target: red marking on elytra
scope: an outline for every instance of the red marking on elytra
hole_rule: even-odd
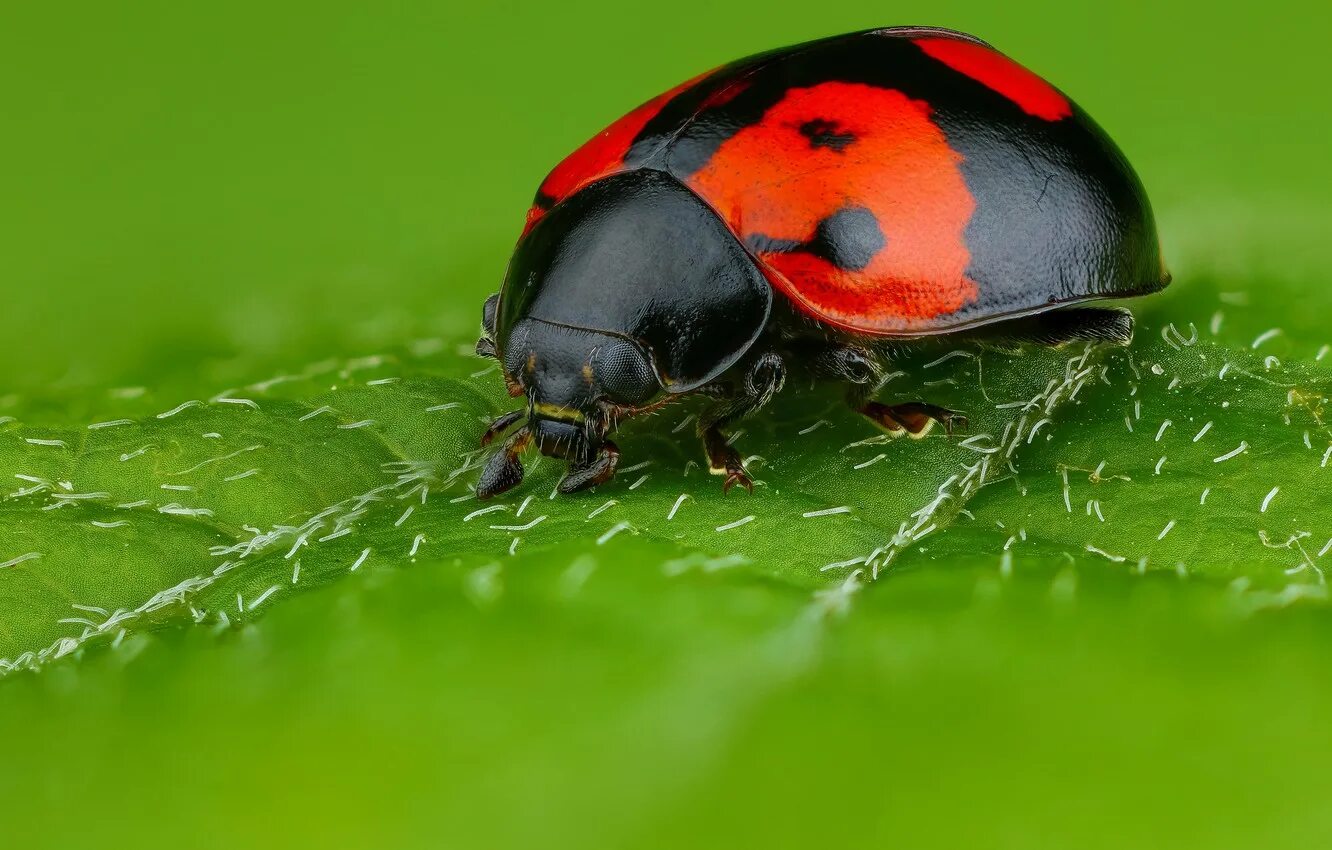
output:
[[[647,102],[620,118],[569,155],[552,170],[540,187],[540,194],[559,202],[587,185],[622,170],[624,158],[636,138],[648,123],[676,96],[708,75],[704,74],[687,81]]]
[[[757,255],[772,284],[809,312],[827,322],[863,332],[901,332],[926,325],[974,300],[979,288],[965,273],[971,257],[963,234],[976,206],[959,169],[962,156],[950,148],[941,130],[930,120],[930,107],[895,90],[843,82],[830,82],[791,90],[755,124],[746,127],[722,144],[709,163],[686,181],[719,212],[743,241],[755,236],[806,243],[813,239],[818,222],[847,207],[865,207],[873,213],[887,241],[864,269],[848,270],[807,252],[762,252]],[[835,121],[840,131],[855,138],[842,149],[814,145],[799,129],[813,120]]]
[[[534,204],[528,209],[522,236],[525,237],[545,214],[546,209],[539,204]]]
[[[1052,86],[1039,76],[990,47],[970,41],[952,38],[933,37],[913,39],[914,43],[928,55],[952,69],[973,79],[1012,101],[1025,112],[1048,121],[1056,121],[1072,116],[1072,109],[1068,100]]]
[[[745,76],[728,83],[710,94],[705,98],[700,106],[700,111],[724,106],[749,89],[751,85],[751,80]]]

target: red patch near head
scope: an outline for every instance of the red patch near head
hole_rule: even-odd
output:
[[[865,332],[901,332],[924,326],[936,317],[955,312],[977,296],[977,284],[964,275],[971,258],[963,234],[976,206],[959,169],[962,157],[950,148],[940,129],[930,120],[930,107],[897,91],[861,84],[831,82],[791,90],[755,124],[744,128],[722,144],[708,164],[687,181],[757,253],[774,285],[815,316],[834,324]],[[868,260],[850,269],[808,250],[783,249],[780,244],[814,243],[819,239],[818,224],[848,209],[868,209],[882,234]],[[827,126],[838,144],[829,144],[816,129]]]
[[[569,155],[552,170],[540,187],[540,193],[556,202],[568,197],[588,184],[617,172],[634,141],[647,124],[676,96],[709,74],[704,74],[690,80],[656,97],[620,118]]]
[[[533,204],[528,210],[522,235],[524,237],[531,231],[544,215],[547,210],[538,204]]]
[[[1072,109],[1068,100],[1052,86],[1040,77],[992,48],[969,41],[951,38],[920,38],[912,40],[925,53],[950,68],[975,80],[1007,98],[1029,114],[1051,122],[1071,117]]]
[[[700,111],[724,106],[749,89],[752,81],[746,77],[742,77],[726,84],[707,96],[700,106]]]

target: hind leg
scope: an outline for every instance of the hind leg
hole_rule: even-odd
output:
[[[905,435],[915,439],[924,438],[937,422],[942,427],[946,435],[951,436],[955,430],[965,430],[968,421],[963,414],[938,406],[922,402],[914,402],[895,405],[887,405],[870,400],[855,409],[891,436]]]
[[[965,429],[966,417],[958,412],[924,402],[912,402],[890,405],[874,401],[873,397],[881,387],[886,371],[882,358],[869,350],[854,346],[839,346],[824,350],[814,357],[811,364],[817,375],[844,382],[847,386],[846,399],[849,406],[892,436],[925,437],[937,422],[943,427],[945,433],[951,435],[955,429]]]

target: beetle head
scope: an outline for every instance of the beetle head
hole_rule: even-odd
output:
[[[636,341],[616,335],[525,318],[511,332],[501,363],[511,392],[527,399],[526,424],[492,457],[478,486],[478,497],[487,498],[511,488],[522,480],[520,453],[531,442],[543,455],[568,461],[569,470],[559,489],[570,493],[603,482],[613,475],[619,451],[607,438],[621,419],[650,406],[664,391],[648,350]]]
[[[500,358],[511,394],[528,399],[528,422],[487,466],[477,489],[482,498],[516,486],[522,475],[517,453],[532,441],[546,454],[568,460],[571,469],[561,486],[567,492],[600,483],[614,474],[615,448],[606,438],[619,419],[654,406],[655,399],[690,393],[711,382],[739,360],[766,328],[772,302],[771,286],[735,235],[710,207],[675,178],[657,171],[641,170],[597,181],[556,204],[519,240],[499,296],[487,305],[484,316],[487,333],[477,351]]]

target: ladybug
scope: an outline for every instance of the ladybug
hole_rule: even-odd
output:
[[[1109,137],[1059,90],[976,37],[939,28],[870,29],[745,58],[690,80],[626,114],[561,162],[541,184],[500,291],[485,302],[478,354],[499,359],[510,396],[526,398],[526,406],[495,419],[481,440],[486,445],[525,419],[484,466],[475,494],[485,500],[522,482],[521,453],[530,445],[568,464],[558,489],[569,494],[611,479],[620,453],[608,436],[622,420],[691,394],[710,399],[697,423],[710,468],[729,488],[753,484],[725,429],[771,400],[795,368],[845,385],[849,406],[892,434],[922,436],[937,422],[948,432],[965,423],[960,414],[920,401],[887,405],[872,399],[893,350],[939,337],[1058,345],[1074,341],[1129,342],[1134,322],[1128,310],[1085,303],[1157,292],[1168,284],[1151,207],[1138,178]]]

